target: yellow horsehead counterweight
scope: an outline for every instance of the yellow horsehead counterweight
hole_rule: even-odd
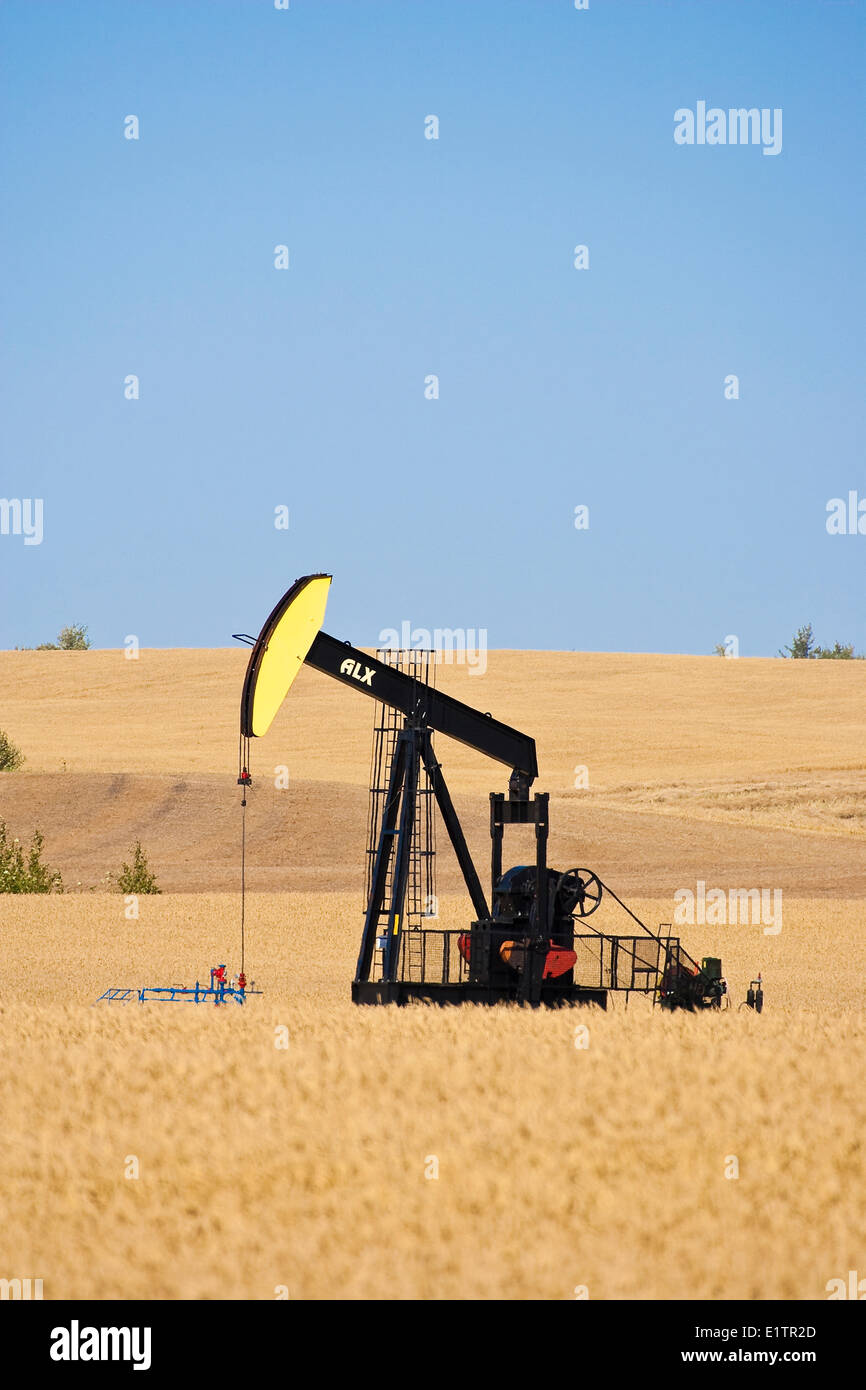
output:
[[[322,626],[332,577],[325,573],[300,578],[282,598],[267,620],[251,652],[243,688],[241,704],[241,732],[244,737],[261,737],[267,732]]]

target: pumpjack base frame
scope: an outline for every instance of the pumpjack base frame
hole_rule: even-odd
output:
[[[415,1001],[443,1006],[471,1003],[491,1006],[503,1003],[528,1003],[520,998],[518,984],[510,988],[496,987],[472,982],[430,983],[385,980],[381,981],[354,981],[352,985],[352,1000],[355,1004],[378,1005],[405,1005]],[[527,1006],[553,1008],[592,1004],[606,1010],[608,990],[570,985],[558,988],[542,986],[540,1000]]]

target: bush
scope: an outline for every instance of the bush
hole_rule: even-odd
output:
[[[87,650],[91,648],[92,642],[87,635],[87,627],[83,625],[65,626],[58,635],[58,645],[61,650]]]
[[[87,650],[91,648],[92,642],[87,635],[87,627],[83,625],[70,625],[62,629],[58,636],[56,643],[49,643],[41,644],[35,649],[40,651],[47,650]]]
[[[52,870],[42,863],[43,838],[38,829],[34,831],[29,852],[26,859],[19,839],[9,840],[5,822],[0,821],[0,892],[13,893],[40,893],[63,892],[61,873]]]
[[[783,648],[778,655],[796,659],[865,659],[855,654],[853,644],[840,644],[837,640],[831,649],[814,645],[812,626],[808,624],[799,629],[790,645]]]
[[[24,756],[20,749],[12,742],[4,731],[0,730],[0,771],[14,771],[24,763]]]
[[[142,849],[141,844],[137,841],[134,848],[132,866],[124,862],[117,880],[117,885],[120,892],[125,895],[160,894],[155,875],[150,871],[145,853]]]
[[[812,657],[814,647],[812,625],[808,624],[798,630],[790,646],[783,647],[779,654],[794,659],[807,659]]]
[[[818,659],[855,659],[853,644],[842,645],[837,641],[832,648],[827,648],[817,647],[814,653],[814,657]]]

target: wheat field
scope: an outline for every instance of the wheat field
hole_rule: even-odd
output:
[[[638,997],[608,1010],[355,1009],[348,1000],[360,929],[371,704],[304,670],[269,736],[254,749],[246,967],[265,992],[244,1007],[92,1004],[107,986],[194,982],[219,960],[238,967],[238,813],[234,763],[242,652],[144,652],[138,664],[100,653],[0,653],[0,723],[28,755],[23,772],[0,775],[0,817],[25,840],[37,823],[70,891],[57,897],[0,897],[0,1276],[42,1278],[45,1298],[346,1299],[825,1299],[827,1281],[866,1266],[864,1163],[866,1031],[865,665],[564,653],[491,653],[484,677],[453,666],[438,673],[443,688],[538,736],[541,789],[551,791],[551,863],[595,867],[649,924],[670,921],[677,887],[706,883],[777,886],[784,891],[784,925],[773,935],[759,925],[682,927],[687,950],[722,956],[733,1008],[715,1014],[665,1016]],[[439,752],[483,870],[488,790],[504,788],[503,770],[442,739]],[[141,900],[138,921],[102,882],[140,837],[166,892]],[[470,910],[441,844],[441,925],[464,925]],[[767,981],[764,1014],[736,1009],[758,969]],[[270,773],[288,765],[289,789],[277,792]],[[575,767],[588,768],[589,787],[574,788]]]

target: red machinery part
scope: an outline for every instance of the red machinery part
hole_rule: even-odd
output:
[[[576,964],[576,953],[572,950],[550,944],[545,960],[543,978],[555,978],[568,972]],[[523,943],[512,941],[504,941],[500,948],[500,954],[503,960],[516,970],[522,969],[525,947]],[[462,934],[458,939],[458,948],[461,956],[468,964],[470,955],[471,939],[470,934]]]

